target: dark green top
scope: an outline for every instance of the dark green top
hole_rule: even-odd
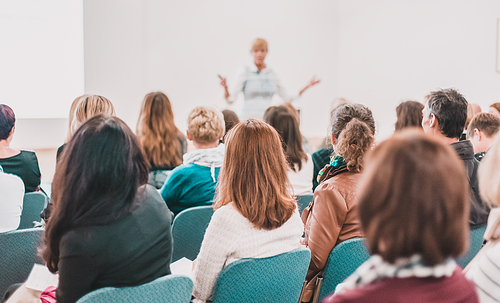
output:
[[[147,283],[170,273],[169,265],[171,261],[172,245],[171,225],[172,219],[172,214],[154,187],[147,185],[147,193],[142,192],[143,201],[133,213],[110,224],[75,228],[66,233],[62,238],[60,243],[59,278],[59,286],[56,293],[58,303],[76,302],[82,296],[96,289],[107,287],[115,287],[134,286]]]
[[[37,157],[35,153],[30,151],[26,151],[22,150],[20,153],[12,157],[6,158],[0,158],[0,166],[2,166],[5,173],[13,174],[19,176],[23,180],[25,187],[25,191],[26,193],[35,191],[39,188],[41,175]]]
[[[319,150],[312,154],[312,158],[314,166],[313,179],[313,192],[318,185],[318,182],[317,178],[319,171],[325,167],[325,165],[329,164],[330,162],[331,157],[333,153],[333,149],[331,148],[322,148],[324,149],[319,149]]]

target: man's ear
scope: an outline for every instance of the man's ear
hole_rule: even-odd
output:
[[[474,137],[477,137],[477,140],[480,141],[483,139],[483,136],[481,131],[476,128],[474,130]]]
[[[430,114],[429,119],[429,128],[434,128],[439,129],[439,126],[438,121],[434,114]]]

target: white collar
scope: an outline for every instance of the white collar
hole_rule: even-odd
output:
[[[258,72],[258,69],[254,62],[253,61],[251,65],[250,63],[249,70],[252,72]],[[260,71],[260,73],[267,72],[268,68],[266,64],[266,67]]]

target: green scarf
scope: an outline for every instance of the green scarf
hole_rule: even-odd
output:
[[[319,171],[317,178],[318,184],[322,176],[327,169],[331,167],[336,170],[339,170],[343,168],[347,167],[347,163],[344,161],[343,157],[339,156],[340,155],[335,155],[331,160],[329,164],[325,165],[325,167]]]

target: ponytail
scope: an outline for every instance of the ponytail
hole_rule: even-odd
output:
[[[343,157],[349,171],[357,172],[361,171],[363,164],[363,159],[364,155],[371,147],[374,141],[374,137],[370,129],[366,123],[355,118],[352,119],[340,133],[336,146],[336,152]]]

